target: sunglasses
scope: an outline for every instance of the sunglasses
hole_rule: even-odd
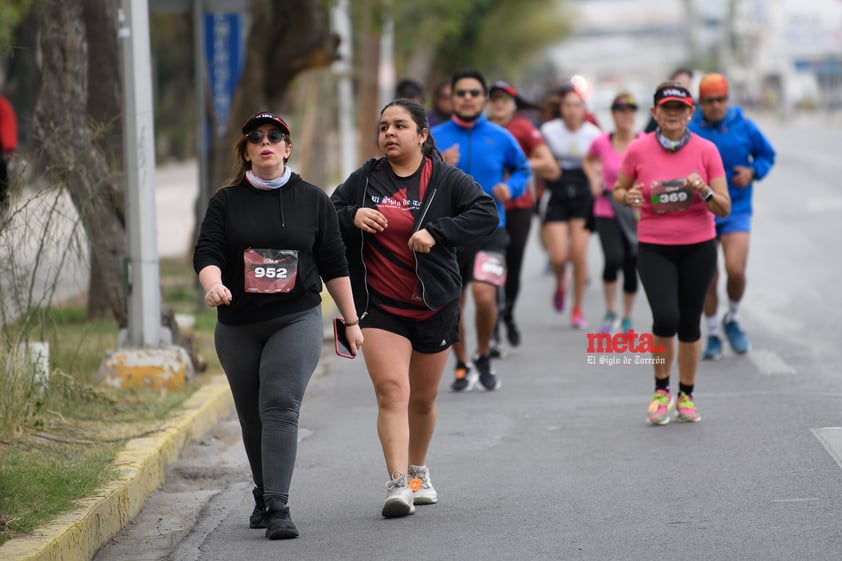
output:
[[[249,131],[246,135],[249,142],[253,144],[258,144],[262,142],[265,136],[267,136],[270,142],[274,144],[281,142],[284,138],[284,133],[277,129],[273,129],[265,133],[259,130],[255,130]]]
[[[480,97],[484,92],[480,89],[472,89],[468,90],[464,89],[456,89],[454,92],[456,96],[461,98],[469,95],[475,98]]]
[[[716,96],[714,97],[706,97],[701,99],[701,103],[706,104],[720,103],[724,103],[728,100],[727,96]]]
[[[496,92],[490,97],[490,101],[494,102],[501,101],[508,101],[514,98],[506,93],[500,92]]]

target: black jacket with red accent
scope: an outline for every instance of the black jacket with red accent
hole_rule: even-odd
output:
[[[429,253],[415,253],[417,275],[421,285],[423,301],[428,308],[437,309],[459,298],[462,286],[456,255],[456,247],[494,232],[498,226],[499,218],[494,200],[486,194],[474,179],[460,170],[434,158],[432,172],[413,231],[425,229],[437,240]],[[375,166],[389,165],[385,157],[367,161],[330,195],[339,219],[340,228],[345,245],[355,304],[360,318],[367,312],[369,298],[363,249],[367,234],[353,225],[354,217],[359,208],[375,206],[366,195],[370,175]]]

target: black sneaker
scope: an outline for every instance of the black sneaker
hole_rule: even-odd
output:
[[[478,356],[473,359],[473,362],[479,373],[479,381],[483,388],[489,391],[495,390],[501,388],[501,383],[493,371],[491,364],[491,358],[488,354]]]
[[[489,346],[489,356],[493,359],[500,359],[505,357],[506,355],[505,351],[500,344],[500,340],[495,337],[492,340]]]
[[[249,520],[249,528],[254,529],[261,529],[266,528],[266,524],[265,520],[266,514],[266,509],[263,497],[263,488],[255,487],[253,491],[255,506]]]
[[[455,392],[461,392],[470,391],[473,387],[475,383],[475,376],[471,371],[470,366],[461,362],[457,362],[454,381],[451,385],[451,390]]]
[[[277,539],[286,539],[297,538],[299,534],[291,519],[288,506],[279,500],[271,498],[268,502],[265,521],[266,521],[266,538],[274,540]]]
[[[505,321],[508,342],[512,347],[516,347],[520,345],[521,341],[521,334],[515,322],[513,317],[506,317],[504,321]]]

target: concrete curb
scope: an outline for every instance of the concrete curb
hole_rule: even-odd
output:
[[[15,538],[0,547],[0,561],[90,561],[102,545],[120,531],[139,513],[149,496],[164,483],[167,466],[177,458],[187,443],[204,435],[233,410],[233,400],[225,375],[220,373],[204,384],[176,410],[167,427],[149,436],[130,440],[115,459],[114,464],[120,471],[120,477],[89,497],[80,501],[78,508],[35,530],[32,535]],[[335,312],[335,305],[325,289],[322,294],[322,307],[325,340],[332,339],[332,316]]]
[[[34,531],[32,535],[13,539],[0,547],[0,559],[8,561],[89,561],[100,547],[137,515],[150,495],[163,484],[167,466],[175,460],[188,442],[205,434],[221,419],[233,410],[233,402],[225,375],[215,376],[201,387],[176,410],[167,427],[149,436],[130,440],[114,461],[121,474],[119,478],[80,502],[79,508]]]

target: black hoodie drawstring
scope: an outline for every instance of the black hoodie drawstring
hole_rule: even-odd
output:
[[[282,225],[282,229],[285,229],[285,221],[283,205],[282,199],[283,197],[283,193],[282,189],[279,189],[279,194],[278,192],[279,200],[279,206],[280,214]]]

